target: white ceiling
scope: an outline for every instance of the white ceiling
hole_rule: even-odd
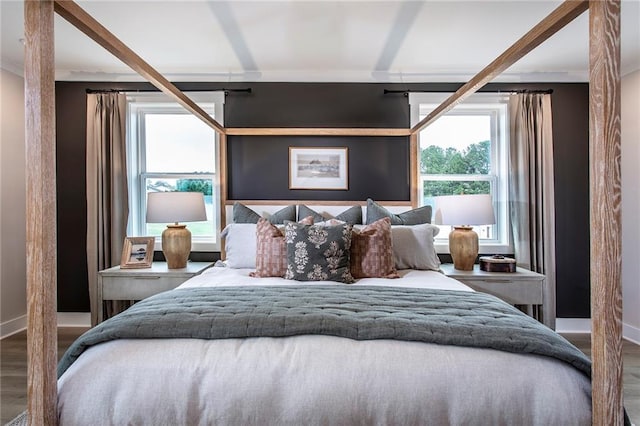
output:
[[[561,0],[447,1],[243,1],[80,0],[76,2],[145,60],[172,81],[258,81],[451,82],[466,81],[487,65],[559,5]],[[579,17],[501,75],[496,81],[548,82],[588,81],[588,11]],[[62,18],[55,16],[56,79],[71,81],[138,81],[140,77]],[[19,74],[23,66],[23,2],[19,0],[1,0],[1,66]],[[622,75],[640,69],[640,0],[622,0],[621,34]]]

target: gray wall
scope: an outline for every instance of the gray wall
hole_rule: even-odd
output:
[[[25,178],[25,133],[24,104],[24,78],[0,68],[0,235],[0,337],[22,329],[26,324],[26,263]]]
[[[622,77],[622,97],[621,104],[622,126],[622,225],[622,271],[624,335],[640,343],[640,221],[640,152],[640,69]]]

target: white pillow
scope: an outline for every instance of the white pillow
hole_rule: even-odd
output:
[[[434,237],[438,234],[439,230],[437,226],[430,224],[421,224],[417,225],[391,225],[393,250],[394,254],[395,265],[397,269],[436,270],[440,270],[440,261],[435,250],[434,243]]]
[[[257,245],[256,230],[257,225],[252,223],[231,223],[225,227],[221,234],[221,238],[225,238],[226,263],[229,268],[247,268],[256,269],[256,249]]]

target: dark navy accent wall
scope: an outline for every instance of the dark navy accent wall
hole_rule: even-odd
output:
[[[228,175],[228,199],[249,200],[263,199],[300,200],[343,200],[362,201],[368,198],[389,201],[405,201],[410,199],[409,150],[409,137],[362,137],[308,136],[229,136],[227,156],[230,167]],[[348,190],[289,190],[289,147],[348,147]]]
[[[363,200],[367,198],[402,201],[410,199],[409,164],[409,143],[407,137],[302,137],[228,136],[229,197],[236,199],[304,199]],[[204,90],[251,87],[252,93],[230,92],[225,101],[225,127],[349,127],[407,128],[409,124],[409,105],[404,94],[384,94],[384,89],[453,92],[462,85],[457,83],[378,84],[374,83],[177,83],[180,90]],[[589,235],[588,162],[588,85],[584,83],[538,84],[503,83],[487,85],[482,91],[507,91],[519,89],[553,89],[552,101],[553,109],[556,210],[557,317],[589,318]],[[85,181],[86,89],[153,89],[148,83],[74,82],[56,82],[58,238],[58,310],[64,312],[89,312],[86,255],[86,190]],[[288,191],[288,146],[349,146],[349,191]],[[218,258],[219,253],[193,253],[199,261]]]
[[[261,83],[263,84],[246,84],[252,88],[252,93],[231,93],[227,98],[225,104],[225,127],[316,127],[329,128],[333,127],[354,128],[407,128],[409,123],[409,107],[406,98],[384,94],[384,89],[391,86],[387,84],[347,83]]]
[[[405,201],[410,199],[409,151],[409,137],[287,136],[227,136],[227,147],[229,168],[228,181],[228,199],[246,199],[364,200],[368,198],[389,201]],[[225,100],[225,127],[234,127],[369,128],[407,128],[409,124],[409,108],[406,97],[385,95],[383,84],[323,83],[267,83],[251,86],[252,93],[233,93]],[[289,190],[288,185],[288,147],[348,147],[349,189],[325,191],[313,190]]]

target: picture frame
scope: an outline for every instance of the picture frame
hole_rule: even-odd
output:
[[[289,189],[330,190],[348,190],[348,147],[289,147]]]
[[[120,267],[122,269],[132,269],[151,268],[153,260],[155,237],[148,237],[125,237],[121,258]]]

